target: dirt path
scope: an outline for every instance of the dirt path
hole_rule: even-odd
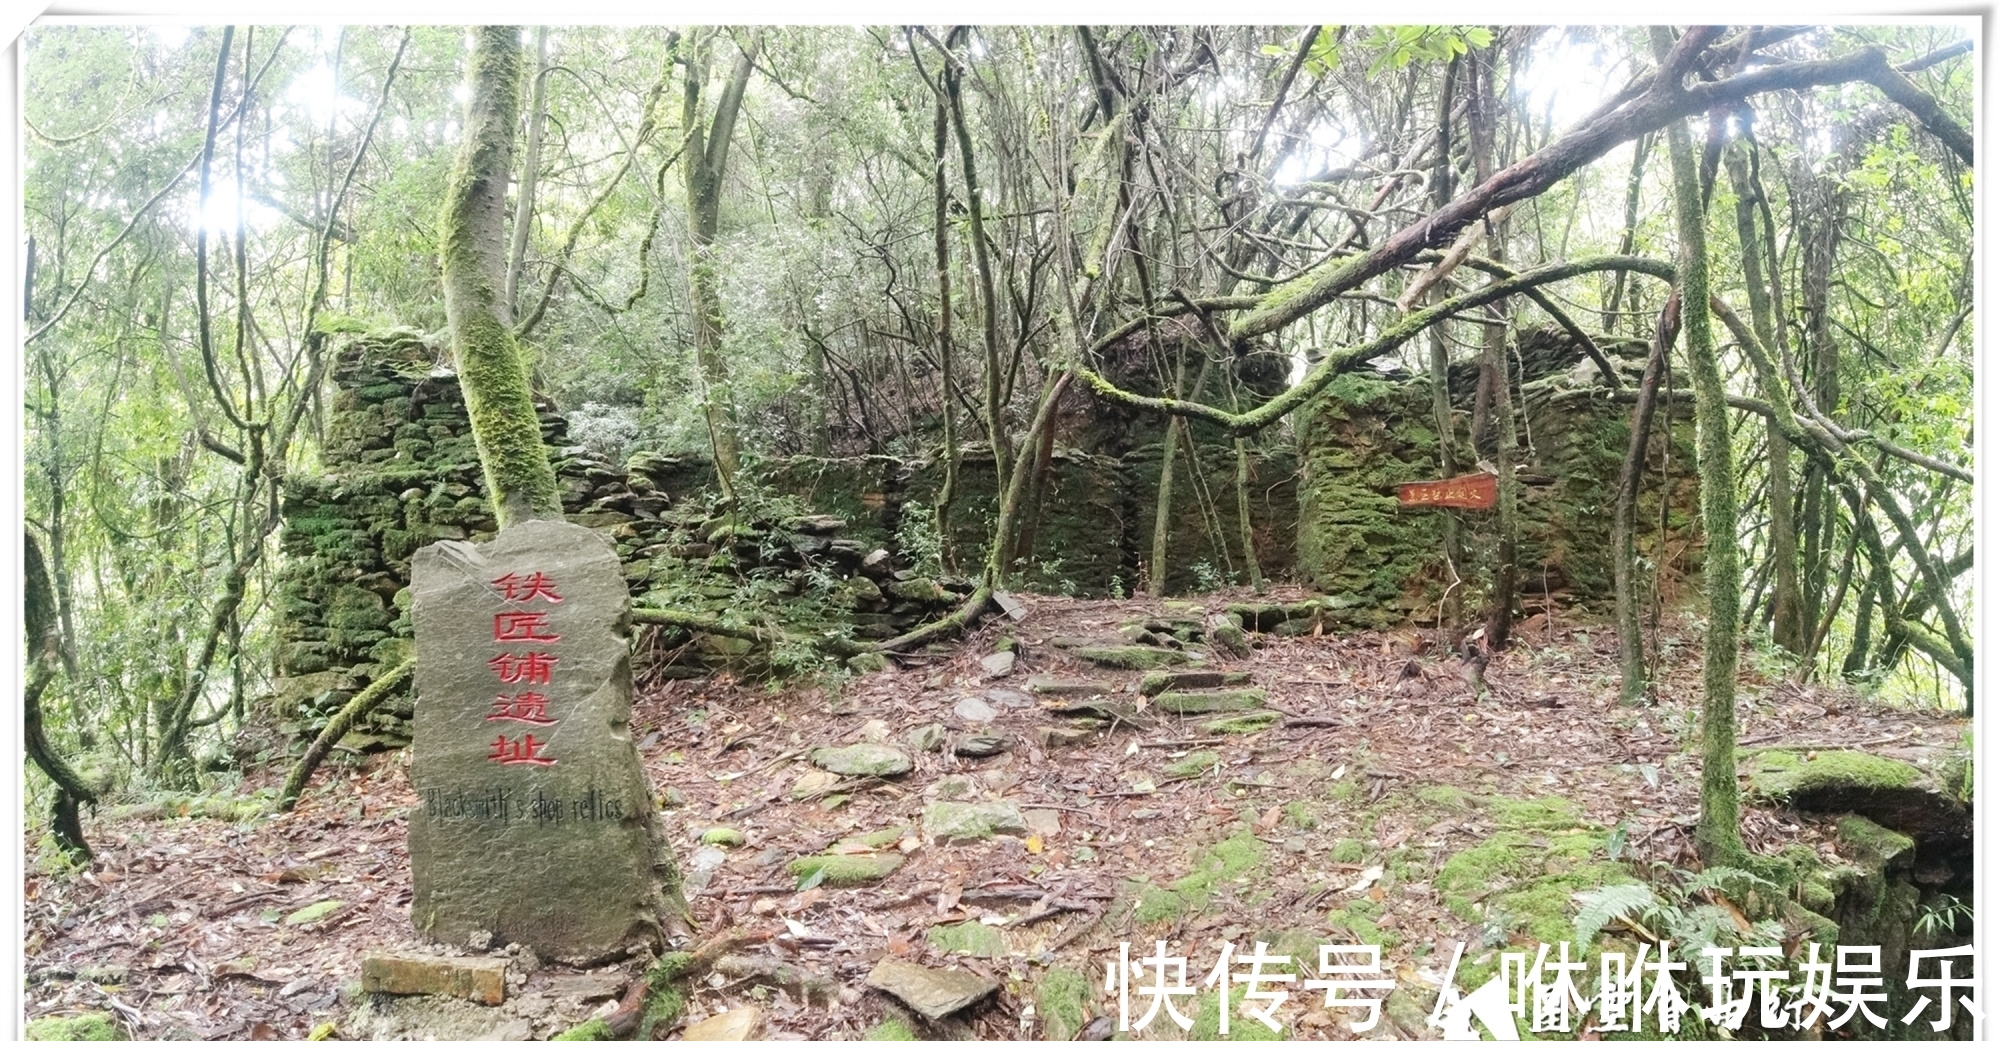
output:
[[[737,930],[747,946],[692,997],[688,1020],[753,1001],[766,1009],[768,1038],[856,1038],[896,1012],[894,1003],[862,982],[883,955],[967,969],[1003,985],[939,1036],[1030,1037],[1035,986],[1060,965],[1101,986],[1106,957],[1164,938],[1205,974],[1223,941],[1309,953],[1316,943],[1378,943],[1404,980],[1441,969],[1455,942],[1520,942],[1522,927],[1477,899],[1469,921],[1438,874],[1454,856],[1491,839],[1512,807],[1559,795],[1581,829],[1615,829],[1622,857],[1684,862],[1697,791],[1692,660],[1673,663],[1660,706],[1620,708],[1613,638],[1607,628],[1535,621],[1484,671],[1489,690],[1478,697],[1457,662],[1406,633],[1267,637],[1242,668],[1289,723],[1249,735],[1209,735],[1201,717],[1139,713],[1077,744],[1045,746],[1041,728],[1070,725],[1023,682],[1041,674],[1134,687],[1139,674],[1085,666],[1055,642],[1117,642],[1119,625],[1154,615],[1210,611],[1224,602],[1074,601],[1025,596],[1024,622],[990,621],[964,643],[852,681],[837,691],[767,691],[723,681],[674,681],[642,693],[633,722],[681,864],[701,866],[691,908],[701,937]],[[281,819],[98,815],[86,827],[100,858],[85,873],[51,873],[28,839],[25,999],[29,1015],[111,1009],[145,1038],[302,1039],[317,1025],[353,1016],[361,955],[376,948],[413,949],[403,817],[415,803],[402,752],[324,776],[295,813]],[[1744,741],[1755,746],[1850,747],[1922,761],[1951,753],[1965,724],[1944,714],[1896,711],[1746,671],[1741,701]],[[802,801],[791,797],[811,749],[885,735],[892,744],[935,722],[948,740],[897,779]],[[511,1008],[540,1039],[614,1001],[634,964],[583,973],[521,959]],[[871,885],[798,891],[790,862],[871,833],[875,844],[908,854],[900,869]],[[943,798],[1012,802],[1029,832],[953,845],[927,839],[924,807]],[[1753,849],[1815,840],[1817,823],[1753,807],[1744,822]],[[934,928],[967,922],[991,925],[1008,953],[981,957],[942,952]],[[981,730],[1003,736],[1001,754],[973,760],[951,754],[955,738]],[[1305,1029],[1328,1023],[1312,992],[1295,989],[1282,1017]],[[1011,675],[986,680],[979,659],[1011,635],[1019,654]],[[720,825],[743,833],[741,847],[702,846],[699,836]],[[997,713],[990,723],[961,718],[968,697]],[[243,791],[277,783],[256,775]]]

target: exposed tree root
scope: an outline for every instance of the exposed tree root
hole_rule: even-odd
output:
[[[281,812],[288,812],[293,808],[317,766],[354,724],[380,704],[403,678],[407,677],[414,668],[415,660],[413,656],[386,672],[348,702],[325,726],[288,777],[280,795],[278,807]]]

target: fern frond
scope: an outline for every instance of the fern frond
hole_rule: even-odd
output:
[[[1707,868],[1689,878],[1681,887],[1684,895],[1690,896],[1704,891],[1719,890],[1733,882],[1760,887],[1774,892],[1778,889],[1772,881],[1749,871],[1731,866],[1720,865]]]
[[[1606,886],[1576,895],[1582,906],[1573,919],[1576,930],[1576,942],[1580,948],[1587,946],[1613,918],[1630,917],[1636,913],[1659,906],[1657,896],[1649,886],[1635,882]]]

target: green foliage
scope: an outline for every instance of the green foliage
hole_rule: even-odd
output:
[[[1368,45],[1382,51],[1369,67],[1369,75],[1373,77],[1384,71],[1400,69],[1419,59],[1432,62],[1442,62],[1475,49],[1484,49],[1493,43],[1493,35],[1490,30],[1476,26],[1449,27],[1443,26],[1385,26],[1372,28]]]

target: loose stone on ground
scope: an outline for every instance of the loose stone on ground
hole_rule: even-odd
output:
[[[852,777],[890,777],[909,772],[914,767],[909,756],[900,749],[884,744],[861,743],[847,746],[816,749],[810,757],[813,764],[833,774]]]
[[[1152,702],[1154,708],[1163,713],[1198,714],[1225,712],[1244,712],[1262,708],[1268,700],[1268,693],[1258,688],[1243,688],[1234,690],[1208,691],[1193,691],[1177,690],[1161,693]]]
[[[748,1005],[704,1019],[688,1027],[682,1036],[684,1041],[748,1041],[756,1035],[762,1022],[762,1012],[759,1006]]]
[[[1018,806],[1009,801],[983,803],[939,802],[926,806],[924,812],[924,829],[934,841],[947,843],[980,841],[998,834],[1025,835],[1029,830]]]
[[[876,965],[867,978],[869,985],[890,993],[928,1019],[939,1020],[969,1006],[997,990],[999,984],[962,971],[933,969],[903,961],[885,959]]]
[[[505,974],[507,959],[482,957],[444,957],[416,954],[377,953],[365,956],[362,963],[361,988],[363,992],[396,995],[432,994],[469,1000],[486,1005],[500,1005],[505,997]]]

